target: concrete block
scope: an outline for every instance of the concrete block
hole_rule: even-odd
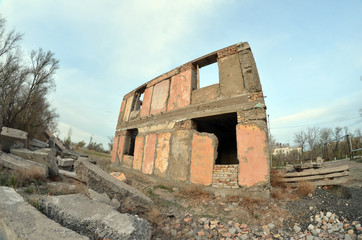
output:
[[[168,103],[168,111],[185,107],[189,105],[190,105],[191,101],[192,81],[192,70],[190,69],[176,75],[171,78],[170,97]]]
[[[64,227],[52,220],[51,220],[25,201],[21,196],[16,193],[14,189],[7,187],[0,187],[0,239],[17,239],[26,240],[30,239],[45,240],[51,239],[56,240],[72,239],[77,240],[85,240],[90,238],[81,235],[71,230]]]
[[[151,226],[147,221],[137,216],[133,216],[129,214],[122,214],[115,210],[110,206],[100,202],[92,201],[83,195],[77,194],[72,195],[56,196],[48,196],[44,198],[42,202],[45,214],[50,218],[62,224],[66,227],[75,231],[92,239],[132,239],[136,240],[141,239],[151,239]]]
[[[140,117],[144,117],[149,115],[150,111],[151,102],[153,90],[153,86],[151,87],[146,88],[143,99],[142,107],[140,113]]]
[[[137,136],[135,142],[134,158],[133,165],[133,169],[141,171],[142,165],[143,156],[144,142],[145,137],[143,136]]]
[[[82,181],[86,183],[88,187],[100,193],[106,193],[107,195],[117,199],[121,204],[121,209],[125,212],[131,212],[137,214],[142,214],[148,211],[153,203],[151,199],[136,189],[117,179],[112,176],[95,165],[81,158],[75,164],[75,171],[77,175]]]
[[[154,174],[158,176],[167,177],[166,172],[168,167],[170,150],[170,142],[171,134],[172,133],[168,132],[166,133],[162,133],[158,134],[158,138],[156,152],[156,156],[157,156],[155,160]]]
[[[153,168],[155,153],[156,142],[157,136],[156,134],[150,134],[146,136],[145,141],[144,154],[142,166],[142,172],[146,174],[152,174],[153,172]]]
[[[11,152],[12,154],[31,161],[39,163],[45,165],[49,168],[49,174],[53,176],[57,176],[59,171],[56,161],[55,156],[55,149],[51,150],[48,151],[50,152],[45,152],[45,150],[37,151],[31,151],[27,149],[12,149]]]
[[[237,148],[239,164],[239,175],[238,177],[239,185],[249,187],[253,186],[257,184],[267,184],[269,181],[269,163],[267,155],[266,131],[264,131],[254,124],[246,125],[238,124],[236,128],[237,132]]]
[[[2,130],[0,136],[0,143],[2,147],[2,151],[6,152],[10,152],[10,149],[13,147],[18,148],[22,148],[27,146],[27,133],[23,131],[16,129],[6,127],[2,127]]]
[[[185,181],[188,179],[190,162],[190,156],[189,147],[191,143],[191,134],[192,130],[180,130],[172,132],[171,143],[171,150],[170,159],[169,176],[174,180],[181,181]]]
[[[29,143],[29,144],[31,147],[40,149],[41,148],[49,148],[49,144],[45,142],[41,141],[37,139],[32,139]]]
[[[48,138],[49,140],[49,145],[51,145],[51,142],[52,140],[54,145],[55,144],[56,145],[52,147],[55,147],[56,147],[58,151],[62,151],[66,149],[66,148],[61,141],[57,138],[48,130],[47,131],[46,129],[45,134]],[[51,147],[53,146],[49,146]]]
[[[244,89],[243,77],[240,66],[239,58],[238,54],[233,54],[235,55],[230,55],[219,59],[218,61],[219,71],[220,91],[223,96],[231,96],[235,95],[242,94]]]
[[[169,88],[170,82],[169,80],[165,80],[155,85],[154,88],[152,97],[150,114],[157,114],[166,111],[167,101],[169,94]]]
[[[194,133],[192,143],[191,161],[190,172],[190,181],[197,184],[211,185],[212,181],[213,171],[214,162],[217,157],[217,149],[218,141],[215,135],[211,134],[199,133]]]
[[[70,158],[58,158],[58,166],[65,167],[73,166],[75,161],[74,159]]]
[[[48,169],[46,165],[35,162],[28,160],[22,158],[11,154],[4,153],[0,155],[0,165],[3,165],[4,167],[12,169],[29,176],[38,176],[43,178],[47,178],[49,174]]]

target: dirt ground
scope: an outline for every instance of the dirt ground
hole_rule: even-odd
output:
[[[272,223],[281,228],[292,228],[296,222],[302,227],[306,227],[311,215],[313,216],[321,211],[325,212],[330,211],[336,213],[342,218],[351,221],[361,221],[362,211],[361,212],[362,200],[362,161],[357,161],[343,160],[325,164],[338,166],[340,165],[349,164],[350,168],[350,179],[345,185],[337,187],[333,187],[293,189],[282,188],[276,187],[271,189],[272,197],[267,200],[257,200],[236,196],[221,197],[208,193],[200,188],[193,186],[179,185],[175,187],[175,185],[163,180],[146,177],[140,174],[124,169],[123,170],[127,178],[127,183],[140,190],[153,199],[155,207],[149,216],[149,220],[153,222],[155,234],[154,236],[162,239],[166,236],[163,229],[171,224],[177,224],[184,219],[192,216],[195,220],[204,217],[208,219],[217,219],[223,222],[231,221],[246,224],[249,226],[261,226],[267,224]]]

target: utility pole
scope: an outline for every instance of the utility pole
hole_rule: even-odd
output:
[[[272,156],[271,141],[271,137],[270,126],[269,113],[267,116],[267,122],[268,136],[269,140],[268,143],[270,158],[270,170],[272,167]]]

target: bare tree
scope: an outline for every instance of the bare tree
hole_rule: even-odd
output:
[[[296,133],[294,136],[294,142],[297,146],[301,148],[301,153],[302,157],[303,157],[304,152],[306,143],[306,133],[305,135],[304,131],[299,132],[301,133]],[[304,158],[302,158],[300,158],[302,159]]]
[[[324,128],[320,130],[320,134],[319,138],[321,151],[324,159],[329,160],[328,149],[328,145],[329,143],[332,139],[332,129],[330,128]]]
[[[22,35],[12,31],[6,34],[5,23],[5,19],[1,18],[0,21],[0,127],[4,126],[21,129],[28,132],[31,137],[41,133],[47,128],[55,128],[56,125],[55,120],[57,116],[54,108],[53,110],[46,98],[47,94],[55,89],[55,85],[53,77],[56,71],[59,67],[59,61],[54,58],[54,53],[44,51],[40,48],[31,52],[29,65],[24,64],[23,57],[19,45]]]
[[[332,136],[333,136],[334,143],[333,141],[332,145],[333,143],[332,148],[333,154],[335,158],[337,158],[338,152],[337,152],[340,140],[342,136],[342,128],[338,126],[334,129]]]
[[[318,146],[319,128],[317,127],[311,127],[307,129],[306,137],[306,141],[310,149],[311,155],[311,159],[314,159],[315,155],[315,152]]]

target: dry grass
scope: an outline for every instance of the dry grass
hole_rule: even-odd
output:
[[[162,216],[160,212],[156,207],[152,207],[150,211],[148,212],[147,213],[146,217],[149,221],[153,223],[157,223],[162,220]]]
[[[281,183],[281,179],[283,178],[284,171],[282,170],[273,170],[275,169],[271,170],[270,175],[270,179],[272,187],[285,187],[283,183]]]
[[[295,189],[295,193],[296,192],[298,196],[303,197],[301,196],[306,196],[312,193],[314,193],[314,192],[316,188],[316,187],[311,184],[310,182],[306,181],[302,181],[298,184],[300,185]]]
[[[213,199],[213,195],[202,190],[199,186],[193,185],[190,186],[178,192],[177,196],[178,195],[181,197],[186,198],[192,201],[201,202],[209,201],[209,200]]]

